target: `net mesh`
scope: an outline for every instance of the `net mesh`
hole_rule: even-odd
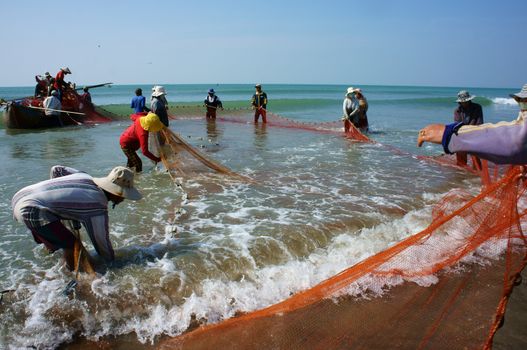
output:
[[[483,170],[477,170],[482,177],[483,183],[481,193],[474,195],[462,190],[452,190],[434,207],[431,224],[425,229],[373,256],[366,259],[313,287],[276,304],[260,310],[244,312],[238,309],[238,316],[213,324],[207,324],[177,337],[161,341],[159,348],[168,349],[249,349],[260,348],[297,349],[448,348],[491,348],[493,337],[503,318],[507,302],[516,280],[527,261],[527,246],[521,223],[527,211],[524,205],[526,184],[522,179],[520,167],[492,167],[483,161]],[[268,126],[295,127],[320,132],[343,133],[340,122],[312,124],[295,122],[269,113]],[[217,119],[232,122],[250,122],[252,114],[246,110]],[[431,161],[453,166],[457,166],[449,156]],[[359,141],[369,141],[353,135],[346,135]]]

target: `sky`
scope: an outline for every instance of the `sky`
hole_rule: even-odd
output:
[[[68,66],[72,72],[66,79],[81,84],[112,82],[116,84],[172,84],[249,83],[387,85],[488,87],[518,88],[527,82],[527,45],[524,39],[527,31],[527,0],[511,0],[504,2],[481,0],[363,0],[320,0],[210,1],[174,0],[170,1],[102,0],[79,1],[3,0],[1,6],[0,37],[3,47],[0,57],[0,86],[34,86],[34,76],[48,71],[54,76],[61,67]]]

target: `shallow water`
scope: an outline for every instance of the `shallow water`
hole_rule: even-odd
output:
[[[72,276],[61,264],[60,254],[49,255],[42,247],[34,244],[26,228],[12,219],[10,201],[13,194],[22,187],[47,178],[52,165],[61,164],[84,170],[95,176],[105,176],[112,167],[126,163],[119,148],[118,137],[128,124],[127,120],[93,127],[75,127],[34,132],[2,132],[0,161],[4,168],[0,180],[0,218],[4,233],[0,248],[0,289],[16,289],[0,306],[2,328],[0,343],[13,348],[32,346],[51,348],[80,336],[93,340],[110,335],[134,334],[140,342],[154,342],[162,334],[175,335],[187,329],[192,315],[214,322],[239,312],[253,310],[273,304],[300,290],[308,288],[429,225],[432,205],[451,188],[464,187],[476,192],[480,181],[465,172],[416,159],[417,154],[440,154],[440,147],[414,148],[416,131],[439,114],[451,116],[452,105],[444,102],[457,89],[374,87],[370,96],[372,138],[381,144],[357,144],[338,135],[301,130],[219,121],[212,125],[200,119],[171,121],[171,128],[215,160],[241,174],[254,179],[256,183],[247,183],[204,172],[181,177],[182,189],[176,186],[162,167],[156,168],[143,157],[144,172],[135,179],[145,198],[139,202],[125,201],[110,212],[110,232],[118,260],[93,281],[81,280],[74,299],[63,296],[62,292]],[[297,86],[269,86],[269,96],[279,96],[278,113],[293,119],[323,121],[338,119],[341,87],[307,86],[302,95]],[[485,108],[487,120],[515,117],[516,109],[507,103],[490,102]],[[246,87],[235,86],[223,99],[235,104]],[[202,86],[190,86],[186,92],[188,103],[197,101]],[[489,89],[488,101],[504,96],[507,91]],[[125,89],[121,97],[103,97],[114,103],[123,103]],[[394,152],[392,146],[406,152]]]

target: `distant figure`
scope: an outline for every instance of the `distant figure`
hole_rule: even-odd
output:
[[[146,106],[146,99],[142,94],[142,89],[138,87],[135,91],[136,96],[132,99],[130,107],[133,108],[135,113],[148,112],[149,110]]]
[[[166,99],[166,92],[164,86],[155,86],[152,93],[151,108],[152,112],[158,116],[160,120],[165,126],[169,127],[168,110],[168,103]]]
[[[360,113],[359,105],[359,101],[356,99],[355,94],[356,90],[352,87],[348,87],[343,104],[343,116],[342,120],[344,121],[344,132],[347,133],[350,131],[352,123],[357,129],[359,126],[359,111]]]
[[[44,76],[38,75],[35,76],[35,81],[36,79],[37,84],[35,88],[35,98],[48,96],[49,92],[50,92],[49,89],[52,83],[52,78],[49,72],[46,72]]]
[[[359,88],[355,88],[357,89],[354,89],[356,100],[357,98],[358,104],[358,122],[356,126],[357,128],[363,132],[367,132],[369,128],[368,117],[367,119],[368,104],[367,100],[363,94],[361,89]]]
[[[509,122],[501,122],[493,124],[489,123],[480,125],[464,125],[461,121],[447,125],[439,124],[431,124],[420,130],[418,136],[418,146],[421,147],[424,142],[428,142],[442,144],[444,151],[448,154],[460,152],[467,152],[476,155],[480,158],[488,160],[497,164],[508,164],[523,165],[527,164],[527,83],[519,93],[509,95],[519,104],[520,110],[517,120]]]
[[[220,108],[223,110],[223,106],[222,103],[218,97],[215,93],[214,89],[210,88],[208,92],[208,95],[204,101],[204,105],[205,105],[207,110],[206,113],[206,118],[209,119],[215,119],[216,117],[217,109]]]
[[[64,252],[64,258],[69,269],[73,270],[74,265],[73,256],[73,247],[77,238],[60,220],[73,220],[78,225],[83,224],[98,254],[108,261],[114,260],[114,251],[109,237],[108,222],[108,203],[112,201],[114,207],[125,199],[137,200],[143,197],[133,185],[134,175],[131,170],[120,166],[113,169],[108,176],[101,178],[94,178],[87,174],[72,168],[61,166],[54,166],[51,170],[51,179],[28,186],[20,190],[13,196],[12,203],[14,218],[18,221],[24,223],[31,232],[36,243],[45,245],[51,253],[62,248]]]
[[[91,109],[93,108],[93,105],[91,95],[88,87],[83,87],[83,89],[84,93],[80,96],[81,98],[81,104],[80,108],[81,110],[86,108]]]
[[[454,110],[454,122],[461,122],[465,125],[479,125],[484,124],[482,108],[479,104],[472,102],[475,96],[470,95],[468,91],[463,90],[458,93],[456,102],[458,103],[458,107]],[[457,165],[467,165],[467,153],[463,152],[456,153]],[[476,156],[472,156],[473,168],[481,170],[481,161]]]
[[[253,109],[255,110],[254,119],[254,123],[257,123],[261,114],[263,123],[266,123],[266,108],[268,101],[266,93],[262,91],[261,84],[256,84],[255,87],[256,91],[252,98],[251,104]]]
[[[55,78],[54,85],[54,89],[58,91],[59,95],[58,94],[58,98],[62,101],[63,94],[65,89],[69,88],[69,84],[65,82],[65,75],[70,74],[72,73],[68,67],[64,67],[60,69]]]
[[[61,101],[59,99],[57,90],[51,90],[51,95],[46,98],[43,102],[43,106],[45,109],[45,115],[48,116],[60,116],[62,107]]]
[[[142,162],[136,152],[139,148],[144,155],[156,163],[161,161],[161,159],[150,152],[148,146],[149,132],[157,132],[161,130],[165,127],[156,114],[151,112],[146,115],[144,113],[136,114],[132,114],[130,118],[132,119],[133,123],[121,134],[120,141],[120,145],[127,158],[127,167],[133,169],[134,167],[136,172],[142,172]]]

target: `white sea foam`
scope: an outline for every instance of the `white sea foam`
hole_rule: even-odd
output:
[[[515,105],[517,104],[515,100],[513,98],[509,98],[495,97],[497,98],[492,98],[492,102],[495,104],[500,105]]]

